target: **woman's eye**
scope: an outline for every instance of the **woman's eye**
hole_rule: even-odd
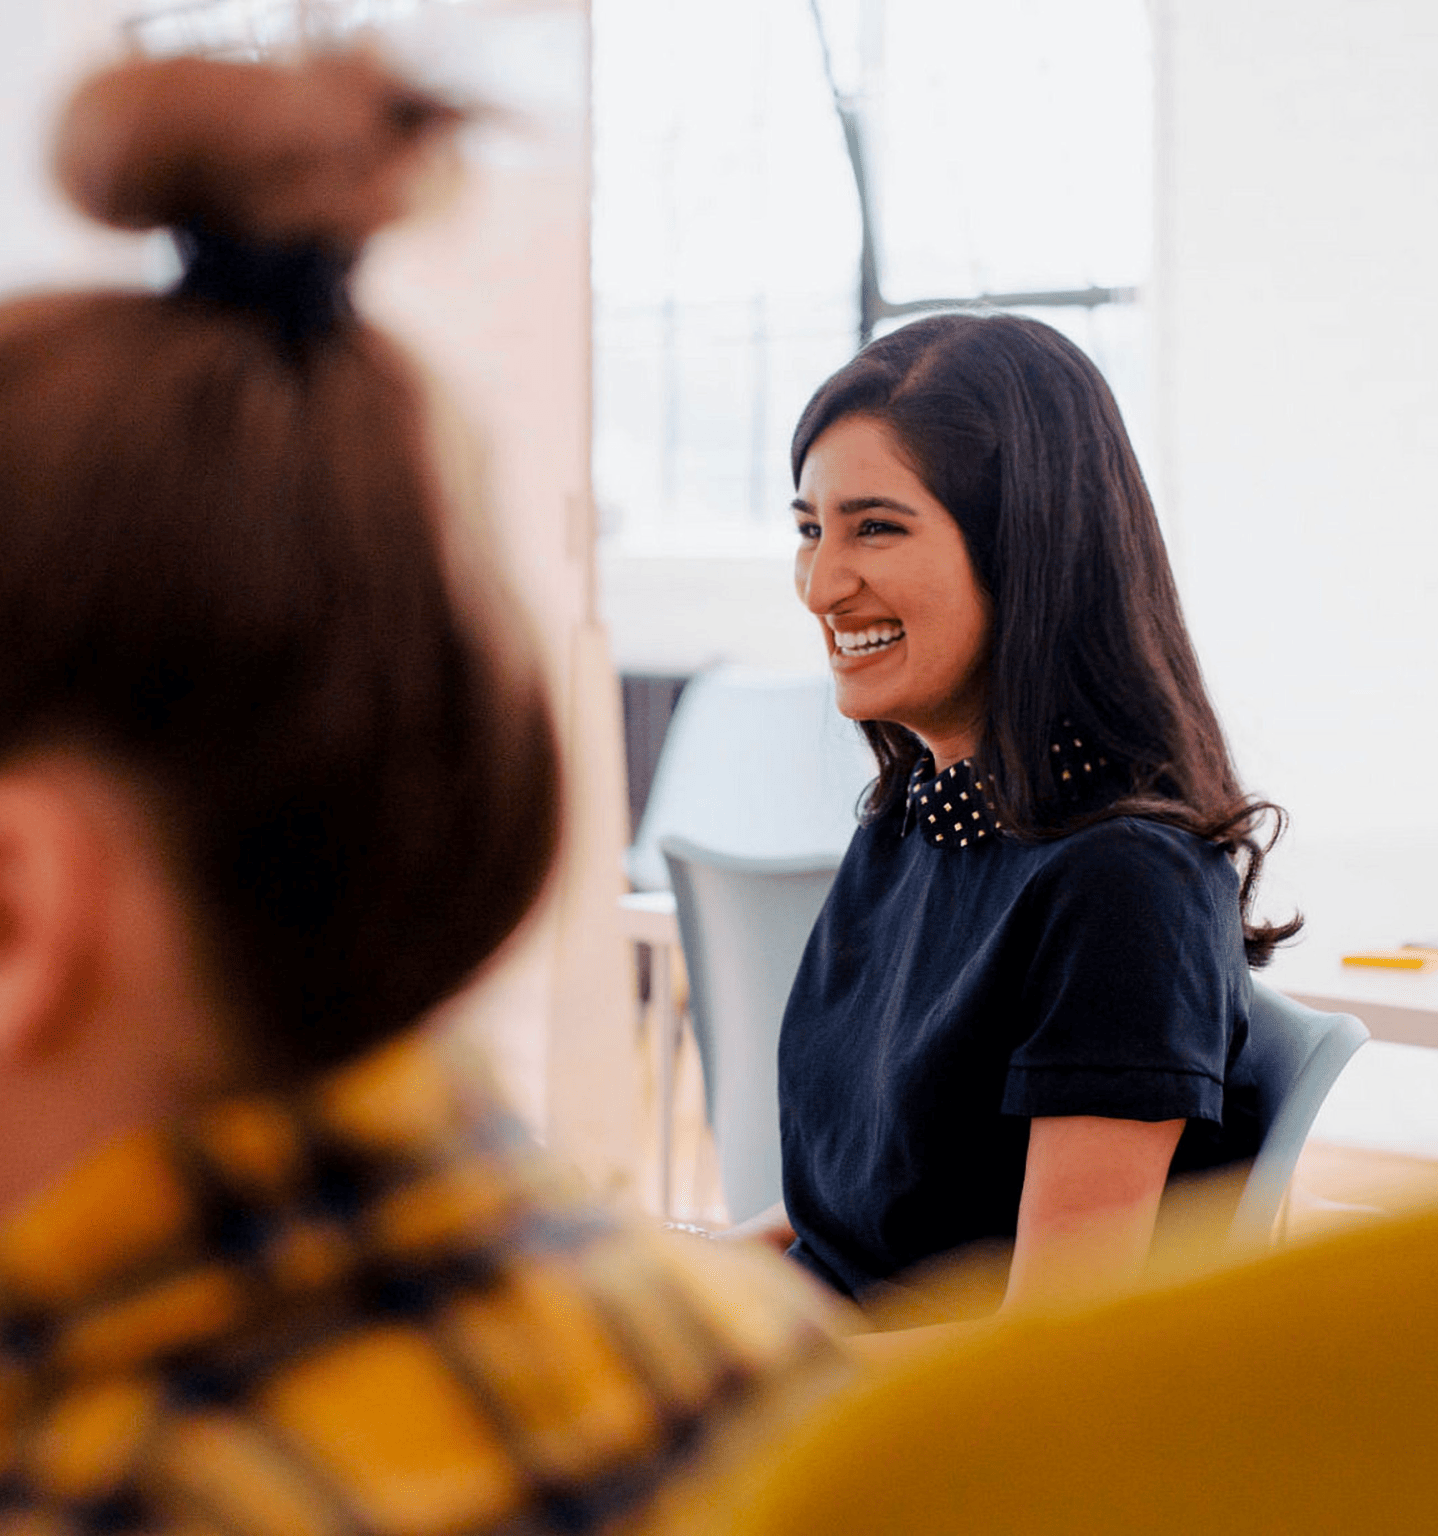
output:
[[[817,540],[820,534],[820,529],[818,523],[813,521],[801,521],[796,524],[796,531],[800,539],[805,542],[811,542]]]
[[[858,537],[871,537],[899,533],[903,531],[898,524],[878,519],[865,519],[859,526],[856,532]]]

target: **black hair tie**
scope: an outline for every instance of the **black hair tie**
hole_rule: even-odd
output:
[[[249,241],[220,233],[201,224],[190,224],[172,231],[185,270],[173,291],[176,296],[197,298],[265,316],[272,321],[283,344],[293,349],[311,339],[328,336],[354,317],[346,283],[353,258],[341,257],[313,242],[286,244]]]

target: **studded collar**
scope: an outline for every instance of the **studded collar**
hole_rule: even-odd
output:
[[[970,849],[995,841],[1004,830],[989,792],[991,783],[976,776],[974,761],[968,757],[936,773],[932,752],[925,751],[914,765],[908,784],[902,834],[917,829],[928,843],[940,848]],[[1050,746],[1060,795],[1064,801],[1080,802],[1099,792],[1101,781],[1110,778],[1107,759],[1092,752],[1068,721]]]
[[[916,826],[927,842],[936,846],[964,848],[993,838],[1001,829],[994,807],[985,792],[985,782],[975,776],[973,760],[966,757],[936,775],[932,753],[926,751],[918,760],[911,774],[908,786],[904,832]]]

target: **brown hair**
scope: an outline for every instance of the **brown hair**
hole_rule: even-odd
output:
[[[1243,793],[1190,642],[1153,507],[1113,397],[1094,364],[1062,335],[1037,321],[1005,314],[950,314],[917,321],[871,343],[820,387],[805,409],[793,437],[791,461],[796,486],[808,450],[827,427],[845,416],[868,416],[888,426],[924,484],[957,522],[993,610],[985,709],[977,763],[1005,827],[1020,837],[1052,837],[1115,815],[1138,815],[1173,824],[1224,847],[1242,868],[1241,901],[1249,962],[1260,966],[1302,923],[1257,924],[1249,916],[1263,857],[1284,824],[1280,808]],[[862,723],[880,768],[867,808],[876,816],[901,794],[922,746],[908,731],[887,721]],[[1052,745],[1065,721],[1110,764],[1106,797],[1077,804],[1057,778]],[[1258,833],[1269,816],[1276,829],[1266,840]]]
[[[557,838],[556,758],[548,712],[515,609],[492,574],[463,598],[451,588],[444,521],[416,385],[398,350],[343,306],[299,341],[282,336],[265,309],[174,294],[103,292],[19,299],[0,310],[0,753],[51,741],[81,741],[138,772],[153,789],[226,985],[239,994],[268,1069],[286,1075],[332,1064],[408,1023],[463,982],[512,929],[543,883]],[[366,56],[343,55],[283,66],[188,60],[131,64],[83,86],[60,130],[59,177],[86,210],[135,229],[164,224],[217,229],[237,239],[351,261],[370,231],[401,211],[429,146],[458,116]]]

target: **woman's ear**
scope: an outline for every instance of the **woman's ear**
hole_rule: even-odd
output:
[[[96,972],[96,941],[103,928],[104,864],[93,823],[65,782],[27,765],[0,770],[0,1072],[28,1062],[59,1043],[77,1017]]]

